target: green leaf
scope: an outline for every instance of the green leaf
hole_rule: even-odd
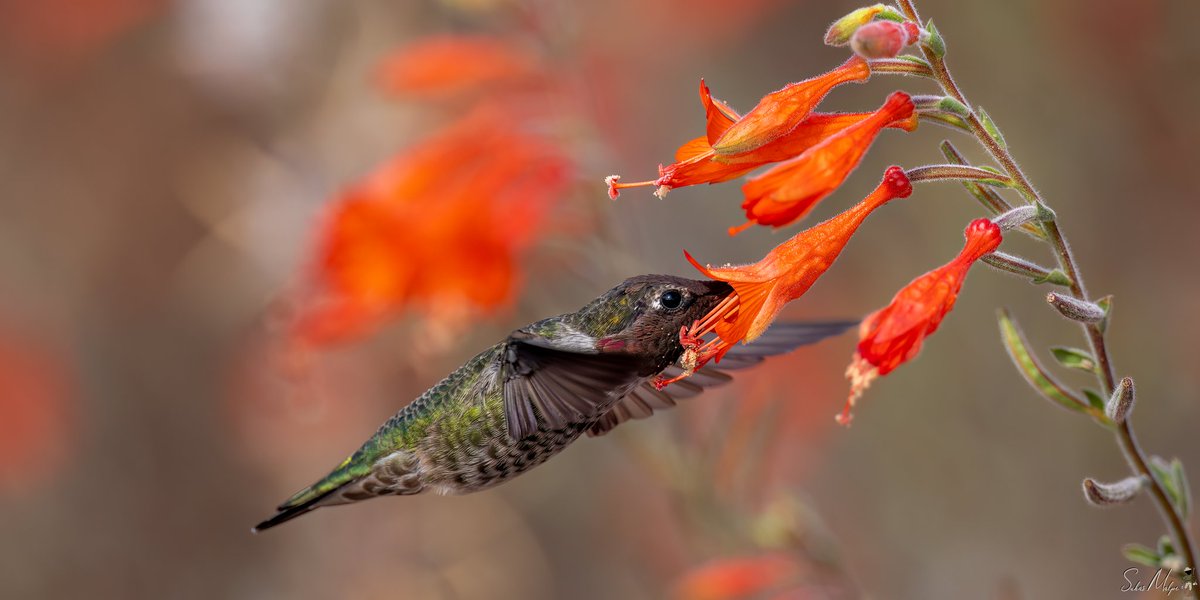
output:
[[[1186,519],[1190,512],[1191,505],[1190,492],[1182,463],[1178,457],[1169,462],[1157,456],[1152,456],[1148,463],[1156,478],[1161,484],[1171,503],[1182,517]]]
[[[907,20],[905,16],[894,8],[890,6],[884,5],[879,13],[875,18],[879,20],[887,20],[897,22],[903,22]]]
[[[1056,220],[1056,213],[1050,208],[1040,201],[1036,201],[1034,204],[1036,208],[1037,212],[1036,220],[1042,222],[1048,222]]]
[[[928,120],[935,121],[948,127],[958,129],[969,134],[970,130],[969,125],[961,118],[955,115],[938,111],[931,112],[920,112],[918,117]]]
[[[1096,373],[1097,366],[1097,362],[1087,351],[1075,348],[1065,347],[1052,347],[1051,350],[1057,361],[1064,367],[1085,371],[1091,373]],[[1102,400],[1101,407],[1104,404]]]
[[[927,33],[927,39],[924,40],[924,46],[936,57],[941,58],[945,56],[946,52],[946,47],[944,41],[931,20],[927,22],[925,29]]]
[[[1101,424],[1108,425],[1109,421],[1101,408],[1094,407],[1071,392],[1064,386],[1055,380],[1042,366],[1030,350],[1024,336],[1006,309],[1001,309],[998,316],[1002,340],[1013,362],[1029,384],[1044,397],[1069,410],[1088,414]]]
[[[1175,554],[1173,543],[1169,535],[1162,535],[1159,539],[1157,545],[1157,552],[1160,557],[1160,561]]]
[[[986,111],[982,107],[978,107],[978,114],[985,131],[1003,148],[1006,148],[1006,143],[1004,138]]]
[[[953,97],[949,96],[944,96],[938,104],[938,109],[955,115],[963,118],[967,118],[971,115],[969,108]]]
[[[1110,319],[1113,297],[1112,295],[1107,295],[1095,301],[1095,304],[1099,306],[1105,313],[1105,316],[1097,325],[1101,333],[1105,333]]]
[[[1180,459],[1177,458],[1172,461],[1172,473],[1179,496],[1177,508],[1184,519],[1189,518],[1191,506],[1190,489],[1184,469],[1183,464]]]
[[[1060,269],[1056,268],[1043,277],[1039,277],[1032,280],[1035,284],[1049,283],[1060,286],[1069,287],[1072,283],[1069,277]]]
[[[1161,557],[1155,550],[1139,544],[1127,544],[1122,549],[1122,554],[1131,562],[1157,568],[1161,562]]]
[[[896,58],[917,64],[923,66],[927,68],[931,68],[931,67],[928,61],[922,57],[914,55],[908,54],[896,56]]]
[[[1082,391],[1090,405],[1100,410],[1104,410],[1106,406],[1106,402],[1100,395],[1100,394],[1090,389],[1083,389]]]

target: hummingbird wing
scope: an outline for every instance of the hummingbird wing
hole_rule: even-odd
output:
[[[618,354],[599,354],[571,340],[562,345],[553,339],[519,330],[511,336],[506,344],[503,357],[504,404],[509,437],[518,440],[533,434],[541,427],[549,430],[562,429],[571,424],[590,420],[612,403],[614,394],[633,385],[644,377],[642,360],[635,356]]]
[[[588,430],[589,437],[604,435],[626,420],[648,418],[656,411],[672,407],[679,401],[699,395],[706,389],[729,383],[734,378],[726,372],[747,368],[759,364],[768,357],[787,353],[795,349],[841,333],[859,323],[855,321],[831,321],[827,322],[794,322],[776,323],[753,342],[732,347],[716,366],[708,365],[697,370],[688,378],[675,382],[659,391],[650,381],[640,385],[619,401]],[[665,368],[661,375],[673,377],[683,373],[683,368],[677,364]]]

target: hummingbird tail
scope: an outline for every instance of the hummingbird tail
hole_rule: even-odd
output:
[[[319,507],[319,502],[335,491],[336,488],[325,493],[299,504],[289,506],[287,505],[281,506],[276,514],[254,526],[251,532],[258,533],[276,526],[312,511]]]

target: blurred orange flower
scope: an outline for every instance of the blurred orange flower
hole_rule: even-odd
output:
[[[830,135],[793,158],[748,181],[742,188],[745,198],[742,205],[749,221],[743,225],[730,229],[731,236],[755,224],[781,227],[802,218],[812,210],[818,202],[838,188],[858,165],[875,138],[884,127],[893,126],[909,131],[916,128],[917,120],[911,98],[903,92],[894,92],[876,112]]]
[[[70,450],[72,417],[69,403],[70,385],[63,365],[54,355],[22,338],[4,330],[0,335],[0,491],[9,493],[30,489],[44,483],[65,466]]]
[[[720,137],[710,142],[716,154],[726,156],[749,152],[787,134],[805,119],[830,90],[839,85],[853,81],[864,81],[869,78],[871,71],[865,60],[855,56],[831,71],[805,81],[790,84],[779,90],[767,95],[751,110],[726,129]]]
[[[779,588],[799,575],[802,569],[795,561],[783,554],[767,554],[756,557],[743,557],[714,560],[693,569],[680,578],[674,587],[672,597],[678,600],[732,600],[754,597]]]
[[[82,2],[75,0],[0,0],[0,50],[16,53],[19,58],[35,65],[48,66],[68,65],[100,51],[117,38],[155,16],[168,4],[163,0],[91,0]]]
[[[505,39],[482,35],[439,35],[424,38],[396,51],[381,63],[378,73],[379,84],[387,91],[399,95],[447,95],[478,91],[501,84],[512,84],[535,80],[544,74],[539,58],[534,54]]]
[[[953,307],[968,271],[974,262],[997,248],[1002,240],[1000,227],[988,219],[976,219],[965,230],[966,243],[960,254],[947,264],[917,278],[899,291],[888,306],[868,316],[860,325],[860,340],[854,357],[845,374],[851,382],[851,392],[844,409],[836,418],[839,423],[845,425],[851,421],[851,410],[856,401],[875,378],[886,375],[900,365],[916,357],[920,350],[925,337],[935,332],[945,316]]]
[[[403,309],[414,308],[433,318],[457,319],[473,311],[489,312],[509,304],[518,285],[520,256],[543,231],[546,214],[569,181],[570,163],[553,142],[506,118],[503,107],[483,107],[392,160],[348,191],[333,205],[320,232],[313,277],[319,292],[294,322],[295,337],[316,345],[345,340],[365,333]]]
[[[888,169],[879,185],[863,200],[843,213],[798,234],[773,249],[760,261],[749,265],[718,267],[702,266],[685,250],[686,258],[707,277],[730,283],[735,292],[690,328],[681,333],[686,348],[685,359],[698,367],[711,359],[719,360],[727,350],[740,341],[751,342],[765,330],[785,304],[802,296],[834,262],[849,239],[869,214],[892,199],[908,197],[913,189],[902,168],[894,166]],[[699,338],[713,331],[719,337],[701,345]]]

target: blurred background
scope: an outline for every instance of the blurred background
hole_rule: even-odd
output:
[[[475,353],[524,323],[577,308],[626,277],[647,272],[695,276],[681,250],[712,263],[753,261],[800,227],[725,235],[743,220],[737,183],[677,189],[661,201],[639,188],[611,203],[600,180],[610,173],[646,180],[704,125],[696,81],[744,112],[765,93],[841,64],[846,52],[820,44],[827,23],[859,5],[852,2],[677,0],[576,3],[545,0],[0,0],[0,596],[7,598],[743,598],[1123,597],[1124,542],[1151,544],[1164,532],[1149,500],[1104,512],[1084,505],[1081,478],[1118,479],[1127,469],[1109,433],[1038,398],[1016,374],[998,340],[994,309],[1008,305],[1036,345],[1084,346],[1078,331],[1046,309],[1043,289],[981,267],[973,271],[955,310],[916,361],[873,385],[849,430],[835,426],[854,340],[846,335],[743,374],[737,384],[598,439],[585,439],[542,467],[493,491],[462,497],[416,496],[324,510],[256,537],[248,530],[281,500],[336,465],[390,415]],[[1197,179],[1200,91],[1200,4],[1180,0],[1115,3],[1103,11],[1086,2],[923,2],[950,47],[949,61],[969,97],[986,108],[1058,214],[1095,295],[1115,294],[1111,339],[1117,371],[1138,381],[1137,430],[1147,451],[1200,467],[1196,362],[1200,189]],[[981,210],[962,188],[928,185],[870,218],[823,281],[785,313],[794,319],[861,315],[885,305],[899,287],[958,252],[963,226]],[[804,226],[841,211],[873,188],[886,165],[941,162],[936,143],[950,137],[975,161],[984,158],[968,138],[925,123],[916,133],[885,132],[856,173]],[[821,110],[872,110],[894,89],[931,94],[927,82],[880,76],[833,91]],[[354,198],[392,193],[406,216],[382,225],[354,212]],[[479,51],[461,56],[427,43],[446,35],[472,35]],[[1010,235],[1004,249],[1046,264],[1052,260],[1032,240]],[[399,263],[422,273],[419,289],[388,279]],[[482,143],[472,163],[453,152],[464,140]]]

